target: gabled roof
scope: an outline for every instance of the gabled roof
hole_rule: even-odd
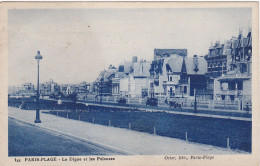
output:
[[[195,72],[194,69],[195,68],[193,62],[193,57],[189,57],[185,58],[185,59],[187,70],[187,74],[191,74],[189,75],[193,74],[204,75],[206,73],[207,69],[207,63],[205,59],[203,58],[205,57],[198,57],[198,66],[197,66],[199,70],[197,71],[199,72]]]
[[[107,81],[108,79],[111,75],[116,73],[117,71],[117,69],[109,69],[105,71],[104,74],[104,81]]]
[[[121,78],[124,77],[125,73],[123,72],[116,72],[115,77]]]
[[[187,73],[186,63],[184,57],[183,60],[181,72],[183,73]]]
[[[166,66],[168,64],[171,69],[172,72],[181,72],[183,61],[183,57],[181,56],[175,55],[177,56],[172,56],[166,59],[165,64],[166,62]]]

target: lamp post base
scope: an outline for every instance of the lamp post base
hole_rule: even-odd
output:
[[[41,120],[39,119],[37,119],[33,122],[36,123],[41,123]]]
[[[38,107],[36,110],[36,118],[34,122],[35,123],[41,123],[40,116],[40,112]]]

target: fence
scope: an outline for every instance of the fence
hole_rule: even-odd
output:
[[[249,112],[250,111],[252,110],[252,106],[251,102],[244,101],[242,100],[238,101],[222,100],[224,101],[214,100],[209,100],[197,98],[197,107],[199,108],[218,109],[238,110],[246,110],[248,105]],[[171,98],[167,99],[166,97],[158,97],[158,105],[161,106],[167,107],[169,101],[173,101],[177,102],[183,106],[181,107],[194,107],[195,100],[194,99],[186,98]],[[135,97],[129,97],[131,98],[126,98],[126,103],[129,104],[138,104],[145,105],[146,103],[147,98]],[[103,96],[102,98],[102,102],[107,103],[117,103],[120,98],[119,96]],[[101,97],[92,95],[93,96],[90,96],[85,100],[90,101],[101,101]]]
[[[244,101],[242,100],[238,101],[222,100],[224,101],[214,100],[208,100],[197,98],[197,107],[198,109],[202,108],[207,109],[212,109],[233,110],[242,110],[247,111],[247,110],[251,111],[252,110],[252,106],[251,102]],[[173,101],[177,102],[183,106],[181,107],[187,108],[194,107],[194,103],[195,103],[194,99],[186,98],[174,98],[158,97],[158,106],[165,107],[169,107],[168,103],[169,101]],[[99,102],[102,100],[102,102],[107,103],[117,103],[120,98],[119,96],[103,96],[102,98],[99,96],[92,95],[88,95],[86,101]],[[146,103],[147,98],[135,97],[130,97],[132,98],[127,98],[126,103],[129,104],[145,105]],[[8,102],[9,105],[16,105],[16,107],[19,107],[24,100],[26,102],[32,99],[28,98],[22,98],[24,99],[18,98],[10,98]]]

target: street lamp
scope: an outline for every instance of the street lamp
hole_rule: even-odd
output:
[[[36,118],[34,122],[35,123],[41,123],[40,117],[39,106],[39,65],[40,61],[43,57],[40,55],[40,51],[38,51],[36,57],[35,55],[35,60],[36,58],[38,66],[38,70],[37,85],[37,96],[36,100],[37,104],[36,113]]]
[[[183,95],[184,91],[182,90],[182,108],[183,106],[184,93]],[[184,86],[183,87],[184,89]]]
[[[104,85],[104,77],[103,72],[100,80],[100,102],[102,105],[102,98]]]
[[[194,112],[197,113],[197,102],[196,95],[197,91],[196,93],[196,86],[194,89],[195,100],[194,105]],[[195,65],[194,72],[195,70],[195,75],[197,75],[197,73],[199,70],[197,65]]]

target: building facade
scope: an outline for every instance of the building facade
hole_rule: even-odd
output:
[[[228,56],[228,64],[229,68],[226,74],[225,74],[218,79],[219,84],[220,88],[218,92],[216,93],[217,97],[221,97],[222,100],[226,100],[225,99],[234,101],[235,100],[241,100],[249,102],[251,102],[252,84],[252,80],[251,82],[252,76],[252,39],[251,30],[249,30],[248,34],[244,37],[241,30],[237,38],[232,38],[232,43],[230,47],[231,51],[229,55]]]
[[[250,28],[248,34],[244,37],[240,29],[238,37],[233,37],[222,45],[217,42],[214,46],[209,48],[209,54],[205,56],[207,63],[208,68],[206,76],[207,76],[207,88],[208,94],[210,94],[212,99],[219,100],[228,100],[232,101],[237,100],[251,101],[251,92],[252,62],[252,38],[251,31]]]
[[[40,84],[39,87],[40,95],[44,95],[47,96],[58,93],[60,90],[60,88],[58,84],[51,79],[50,81],[46,82]]]

